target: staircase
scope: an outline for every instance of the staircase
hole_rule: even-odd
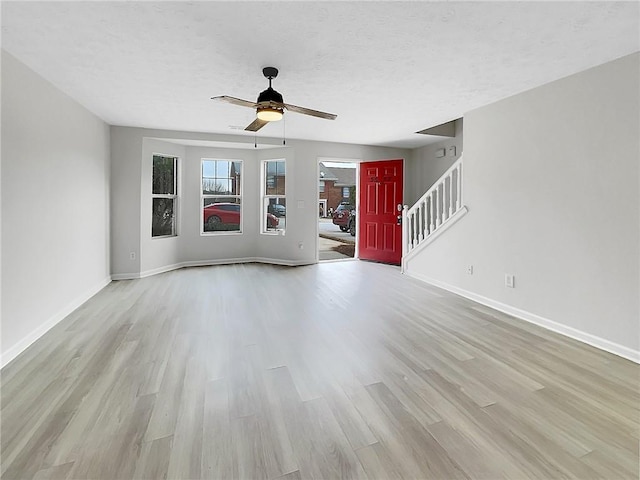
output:
[[[462,172],[463,160],[461,156],[432,186],[412,207],[404,206],[402,217],[403,230],[402,243],[402,269],[404,272],[406,262],[419,252],[469,211],[463,204],[463,191]]]

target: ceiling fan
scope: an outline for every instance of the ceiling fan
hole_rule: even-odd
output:
[[[263,74],[269,81],[269,87],[260,93],[256,102],[253,102],[225,95],[221,96],[212,97],[212,100],[221,101],[240,106],[255,108],[257,113],[256,118],[252,123],[245,128],[246,131],[257,131],[271,121],[278,121],[283,117],[284,109],[294,112],[325,119],[334,120],[337,116],[332,114],[284,103],[282,95],[273,89],[271,85],[272,79],[277,77],[278,73],[278,69],[274,67],[264,67]]]

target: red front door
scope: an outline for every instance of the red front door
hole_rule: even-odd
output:
[[[359,259],[399,265],[401,261],[402,251],[402,227],[397,218],[403,213],[397,209],[403,202],[403,160],[384,160],[386,161],[365,162],[360,164],[360,179],[359,183],[360,203],[358,216],[359,252]]]

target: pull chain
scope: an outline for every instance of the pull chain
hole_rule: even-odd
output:
[[[286,115],[283,119],[283,145],[286,145]]]

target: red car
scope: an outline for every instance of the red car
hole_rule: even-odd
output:
[[[205,231],[236,230],[240,228],[240,204],[230,203],[214,203],[203,208],[203,223]],[[276,228],[278,224],[278,218],[267,212],[267,224],[268,228]]]
[[[352,222],[352,214],[355,213],[355,207],[349,204],[343,203],[338,206],[336,210],[333,214],[332,223],[338,226],[342,231],[346,232],[350,230],[351,223],[355,224],[355,222]]]

